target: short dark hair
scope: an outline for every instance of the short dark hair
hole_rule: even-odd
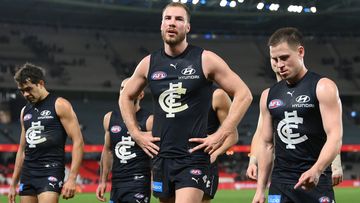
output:
[[[301,32],[296,28],[292,27],[285,27],[277,30],[273,33],[269,39],[268,44],[268,46],[275,46],[283,42],[287,42],[289,46],[303,46],[303,36]]]
[[[164,8],[162,12],[163,14],[165,10],[165,9],[169,7],[180,7],[184,9],[186,11],[188,23],[189,22],[190,24],[191,14],[189,9],[185,4],[177,2],[172,2],[168,4],[164,7]]]
[[[19,68],[15,74],[14,79],[14,80],[20,84],[24,84],[28,81],[29,81],[34,84],[38,84],[41,80],[45,81],[45,70],[42,68],[34,65],[30,63],[25,63],[24,65]]]

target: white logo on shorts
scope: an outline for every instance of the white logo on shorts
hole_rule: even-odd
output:
[[[193,179],[198,185],[199,178],[195,179],[197,178],[192,177],[192,181]]]
[[[204,175],[202,178],[204,183],[208,182],[207,181],[207,175]]]
[[[209,180],[207,180],[206,184],[206,188],[210,188],[211,181]]]
[[[144,179],[143,178],[145,177],[143,175],[139,175],[139,177],[137,174],[135,177],[134,175],[134,180]]]
[[[55,188],[55,183],[47,183],[54,188]]]

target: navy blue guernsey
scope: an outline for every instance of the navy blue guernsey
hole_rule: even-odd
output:
[[[208,117],[208,122],[207,131],[208,135],[210,135],[216,132],[220,125],[220,122],[218,118],[217,113],[213,108],[212,105],[210,105]],[[218,87],[215,85],[213,85],[212,88],[212,96],[214,93],[219,87]]]
[[[153,136],[160,137],[160,149],[159,156],[167,158],[184,157],[191,157],[200,161],[202,160],[208,163],[209,157],[203,150],[199,150],[190,155],[189,150],[199,143],[190,143],[187,139],[194,138],[205,138],[207,135],[207,127],[208,113],[211,102],[211,88],[212,82],[207,80],[203,72],[201,56],[203,52],[202,48],[189,45],[179,56],[172,57],[166,54],[163,49],[156,51],[151,55],[150,66],[147,79],[153,96],[154,111]]]
[[[55,110],[55,103],[58,97],[49,94],[44,100],[34,104],[28,103],[23,112],[23,122],[25,130],[26,143],[25,150],[25,156],[23,166],[23,171],[26,172],[29,168],[30,170],[43,171],[57,169],[64,170],[64,156],[65,154],[64,149],[67,136],[66,132]]]
[[[302,79],[297,83],[293,85],[286,84],[286,81],[281,81],[270,88],[267,101],[267,105],[273,120],[273,127],[275,139],[275,154],[274,167],[272,175],[272,182],[288,184],[296,184],[302,173],[312,167],[318,159],[320,152],[327,138],[323,125],[319,107],[319,103],[316,94],[316,88],[318,81],[323,77],[315,73],[308,71]],[[329,166],[320,177],[319,185],[331,185],[331,172]]]
[[[116,188],[129,186],[122,183],[133,180],[137,177],[140,178],[144,178],[144,176],[150,176],[150,157],[137,145],[135,141],[133,141],[123,120],[118,110],[112,112],[109,124],[110,142],[110,146],[112,153],[113,157],[112,176],[112,187]],[[142,131],[146,131],[146,122],[151,114],[145,110],[141,109],[136,112],[136,118],[139,125]]]
[[[208,122],[207,131],[208,135],[215,133],[220,126],[220,122],[218,118],[217,112],[214,110],[212,105],[211,105],[210,105],[208,117]],[[218,173],[217,161],[219,159],[216,159],[216,161],[211,164],[211,171],[212,175],[218,176],[219,171]],[[212,101],[214,92],[219,88],[216,84],[212,85],[212,96],[211,101]],[[210,103],[212,104],[212,102]]]

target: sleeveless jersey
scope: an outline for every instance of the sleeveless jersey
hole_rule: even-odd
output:
[[[131,137],[119,111],[112,111],[108,129],[110,134],[110,146],[112,153],[113,157],[112,176],[112,183],[113,187],[128,187],[120,183],[130,181],[137,177],[142,179],[146,176],[150,176],[150,158],[136,143]],[[138,122],[139,126],[142,131],[146,131],[146,122],[148,118],[151,114],[141,108],[140,110],[136,112],[136,118]]]
[[[215,133],[220,126],[220,122],[217,115],[216,110],[215,112],[211,104],[210,106],[208,116],[208,122],[207,131],[208,135]],[[218,158],[215,162],[210,165],[210,171],[211,175],[218,176],[219,172],[218,171]],[[210,95],[213,95],[215,91],[219,88],[216,84],[212,85],[212,94]],[[211,100],[212,102],[212,98],[213,98],[212,96]]]
[[[34,104],[28,103],[25,107],[23,114],[23,122],[25,130],[26,143],[25,150],[25,156],[23,166],[23,172],[27,171],[27,169],[39,171],[50,169],[59,169],[64,170],[64,156],[65,154],[64,149],[67,136],[66,132],[55,110],[55,103],[58,97],[49,94],[44,100]]]
[[[220,125],[220,121],[219,120],[216,112],[213,108],[211,104],[210,106],[208,116],[208,122],[207,131],[208,135],[213,134],[215,132],[216,132]],[[212,88],[212,96],[214,93],[219,87],[218,87],[215,85],[213,85]],[[211,100],[212,102],[212,99]]]
[[[163,49],[157,51],[151,55],[150,66],[147,79],[153,96],[154,111],[153,136],[160,137],[160,149],[159,156],[167,158],[182,157],[191,157],[199,161],[204,160],[208,164],[209,157],[202,149],[190,154],[188,150],[199,144],[197,143],[190,143],[187,139],[194,138],[203,138],[207,136],[207,125],[208,113],[211,101],[211,88],[212,82],[207,80],[203,72],[201,58],[204,49],[189,45],[179,56],[172,57],[167,55]]]
[[[295,184],[298,180],[302,173],[311,168],[317,160],[321,150],[327,138],[323,125],[319,107],[319,103],[316,94],[316,87],[318,82],[322,77],[315,73],[308,71],[302,79],[294,85],[287,84],[285,80],[279,82],[270,88],[267,101],[267,105],[273,120],[273,128],[275,139],[275,154],[274,167],[272,175],[272,182],[291,184]],[[327,168],[324,173],[320,178],[319,184],[331,184],[331,175],[330,168]]]

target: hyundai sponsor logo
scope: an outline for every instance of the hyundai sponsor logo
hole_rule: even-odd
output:
[[[296,98],[296,102],[301,103],[306,103],[310,101],[310,97],[306,95],[301,95]]]
[[[47,110],[44,110],[40,112],[40,117],[37,118],[39,119],[51,119],[55,118],[51,115],[51,111]]]
[[[44,110],[39,114],[42,116],[48,116],[52,113],[48,110]]]
[[[190,67],[185,68],[180,72],[184,75],[192,75],[197,71],[195,69],[190,66]]]
[[[316,106],[312,103],[307,103],[311,100],[309,96],[305,95],[301,95],[297,97],[295,98],[297,99],[295,99],[297,103],[296,104],[292,104],[292,107],[295,108],[313,108]]]

